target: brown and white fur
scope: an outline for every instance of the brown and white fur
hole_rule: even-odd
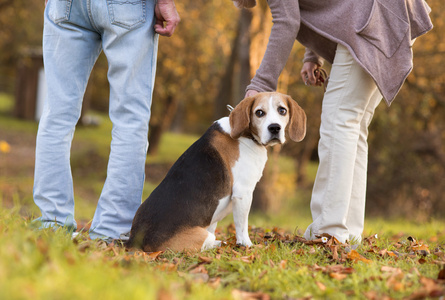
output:
[[[306,132],[306,116],[303,110],[291,97],[278,93],[261,93],[243,100],[234,108],[230,115],[215,122],[200,139],[195,142],[177,161],[160,184],[140,207],[134,218],[127,247],[138,247],[150,252],[170,249],[174,251],[191,250],[204,250],[217,246],[220,242],[216,241],[214,233],[218,222],[233,211],[237,245],[252,246],[248,231],[248,215],[250,210],[254,188],[261,177],[267,158],[266,146],[285,143],[285,128],[293,141],[302,141]]]

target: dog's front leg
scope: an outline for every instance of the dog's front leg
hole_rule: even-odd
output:
[[[237,244],[240,244],[244,246],[251,246],[253,245],[249,237],[248,228],[248,217],[252,201],[252,196],[246,196],[242,197],[232,196],[233,212],[233,216],[235,225],[236,233],[236,240]]]

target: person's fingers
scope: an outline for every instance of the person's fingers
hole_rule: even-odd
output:
[[[258,91],[252,90],[248,90],[245,95],[245,98],[254,96],[255,95],[259,93]]]
[[[155,8],[156,22],[154,28],[156,33],[168,37],[172,36],[174,32],[176,27],[180,23],[180,18],[173,1],[168,1],[166,2],[158,2]]]

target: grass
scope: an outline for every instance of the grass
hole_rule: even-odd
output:
[[[126,250],[118,242],[108,245],[100,241],[91,241],[85,233],[72,241],[70,234],[62,228],[55,230],[36,230],[31,221],[39,212],[32,202],[32,156],[29,162],[21,149],[32,148],[37,126],[35,122],[16,120],[9,115],[12,106],[10,97],[0,94],[0,132],[11,146],[11,153],[0,153],[0,166],[0,241],[0,299],[265,299],[432,299],[445,296],[445,282],[437,279],[445,263],[445,222],[441,219],[419,224],[411,220],[366,219],[365,235],[371,238],[361,244],[356,253],[331,239],[311,244],[301,239],[302,233],[311,221],[309,207],[310,192],[301,189],[292,194],[293,163],[290,158],[279,157],[280,173],[276,182],[278,194],[284,198],[282,209],[274,213],[252,213],[249,219],[251,238],[256,244],[252,249],[234,246],[232,218],[228,217],[218,226],[217,237],[226,242],[222,247],[201,253],[147,253]],[[77,219],[88,221],[92,216],[104,179],[109,146],[111,125],[105,115],[97,114],[101,124],[97,127],[78,127],[76,132],[71,155],[75,185]],[[159,155],[147,157],[147,164],[170,164],[198,137],[168,133],[163,138]],[[144,197],[148,196],[157,182],[146,182]],[[317,167],[311,165],[311,175]],[[411,235],[416,241],[407,240]]]
[[[268,299],[260,297],[270,297],[274,299],[301,299],[308,296],[317,299],[371,299],[374,294],[377,300],[387,297],[394,299],[403,299],[415,294],[422,295],[421,299],[431,295],[444,295],[444,284],[437,280],[441,265],[445,264],[443,239],[445,231],[438,231],[436,226],[444,224],[435,222],[428,224],[419,237],[427,243],[430,254],[426,256],[419,254],[408,255],[413,250],[405,236],[384,234],[369,245],[365,243],[357,250],[365,260],[354,262],[353,258],[333,259],[333,252],[325,244],[307,245],[297,240],[298,236],[284,233],[279,230],[256,228],[251,229],[251,238],[257,241],[257,245],[249,249],[233,246],[233,226],[221,227],[218,236],[227,242],[226,246],[201,253],[157,253],[129,252],[117,244],[107,245],[103,242],[90,240],[83,235],[73,241],[68,233],[62,228],[55,230],[34,230],[29,220],[20,216],[16,209],[0,211],[0,287],[3,299],[220,299],[253,299]],[[384,249],[401,253],[400,257],[377,254]],[[393,225],[379,221],[379,226],[384,230],[390,230]],[[434,237],[437,242],[426,242]],[[338,251],[347,255],[342,249]]]

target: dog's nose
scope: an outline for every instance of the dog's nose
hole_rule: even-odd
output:
[[[268,127],[269,132],[273,134],[278,134],[281,129],[281,126],[279,124],[275,123],[271,124]]]

